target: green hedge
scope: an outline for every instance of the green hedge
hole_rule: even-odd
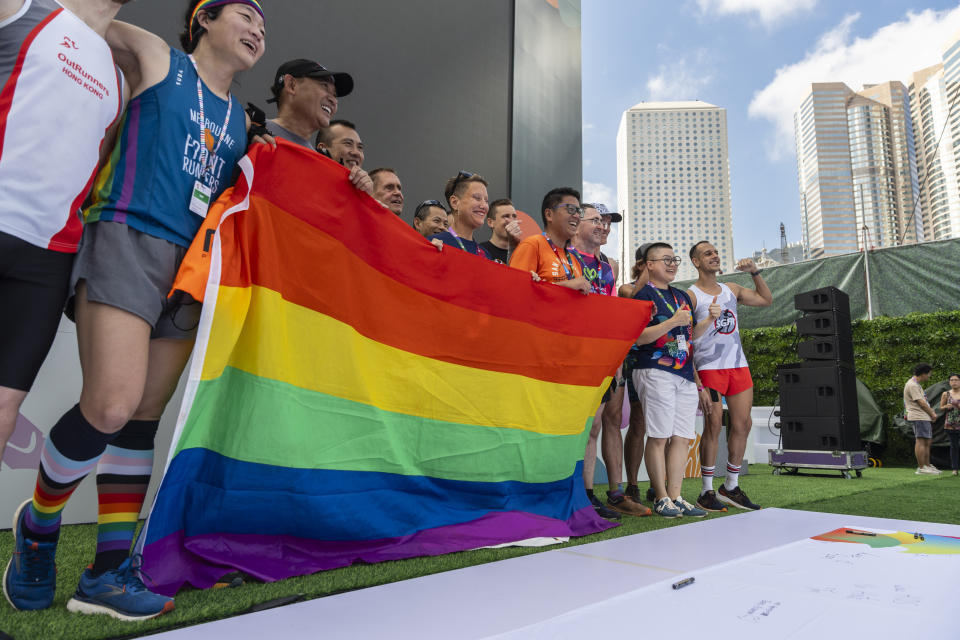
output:
[[[853,337],[857,377],[870,388],[885,417],[884,427],[887,440],[883,455],[884,463],[910,463],[913,458],[913,442],[891,426],[893,416],[903,412],[902,389],[917,363],[928,362],[934,369],[930,384],[946,379],[951,373],[960,372],[960,311],[923,314],[916,313],[896,318],[887,317],[853,322]],[[778,388],[774,378],[778,364],[798,361],[794,347],[797,337],[794,326],[743,330],[742,335],[745,352],[750,362],[755,384],[755,405],[772,405],[777,402]]]

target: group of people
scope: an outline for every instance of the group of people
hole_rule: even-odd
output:
[[[235,75],[254,66],[264,53],[266,32],[262,8],[257,0],[188,0],[178,50],[145,30],[114,20],[125,0],[0,0],[0,145],[0,304],[12,311],[0,317],[0,454],[14,429],[19,410],[51,346],[64,308],[76,327],[83,382],[79,401],[54,424],[44,445],[34,493],[14,514],[15,547],[3,577],[3,595],[19,611],[51,607],[56,585],[55,559],[63,508],[82,479],[95,474],[99,503],[96,552],[66,607],[73,612],[107,614],[122,620],[144,620],[172,610],[173,599],[152,593],[143,582],[131,546],[152,471],[155,432],[193,348],[200,305],[167,299],[181,260],[212,203],[232,182],[237,164],[251,144],[275,144],[278,137],[325,154],[350,170],[349,181],[399,216],[403,209],[402,185],[395,169],[363,170],[364,148],[355,124],[335,118],[339,100],[353,91],[353,78],[302,58],[281,65],[270,88],[278,115],[269,121],[245,110],[231,89]],[[671,246],[657,241],[638,249],[630,283],[615,291],[619,266],[599,251],[619,216],[600,204],[582,204],[578,190],[565,187],[549,190],[540,206],[544,233],[523,238],[516,209],[507,198],[488,202],[486,179],[462,171],[446,183],[444,203],[433,199],[417,206],[413,227],[440,247],[461,250],[532,273],[532,278],[590,295],[619,295],[652,302],[653,316],[598,409],[585,454],[584,481],[593,504],[603,516],[646,515],[637,483],[640,461],[645,458],[654,510],[663,517],[700,516],[732,506],[757,509],[737,484],[749,427],[752,384],[738,336],[737,304],[770,305],[770,293],[752,260],[738,265],[753,276],[755,289],[717,283],[721,260],[714,245],[701,241],[688,252],[701,277],[687,293],[670,286],[680,262]],[[698,405],[707,416],[701,451],[703,490],[693,505],[681,496],[680,486]],[[726,482],[715,494],[712,483],[721,428],[721,396],[731,412]],[[611,479],[606,506],[592,492],[598,442]],[[629,395],[631,414],[625,447],[619,431],[624,392]],[[36,142],[35,133],[52,121],[68,133]],[[492,229],[491,240],[478,244],[474,234],[484,223]],[[622,461],[626,460],[627,490],[620,490]]]

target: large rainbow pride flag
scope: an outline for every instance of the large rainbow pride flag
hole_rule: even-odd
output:
[[[377,202],[352,187],[342,166],[307,150],[281,143],[276,150],[260,146],[241,162],[241,179],[213,207],[185,261],[177,287],[205,301],[196,348],[165,474],[140,542],[152,589],[171,595],[186,583],[205,589],[229,572],[240,570],[268,581],[347,565],[445,553],[545,536],[582,536],[613,526],[597,516],[585,497],[581,475],[585,443],[599,399],[629,347],[650,318],[647,303],[581,295],[555,285],[531,282],[530,275],[448,247],[439,251]]]

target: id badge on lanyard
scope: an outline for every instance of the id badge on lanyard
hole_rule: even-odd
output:
[[[212,189],[201,180],[196,180],[193,188],[189,206],[190,211],[204,218],[206,218],[210,204],[212,193]]]
[[[677,348],[679,352],[688,353],[688,345],[685,333],[681,333],[680,335],[676,336]]]
[[[201,177],[195,181],[191,194],[189,210],[205,219],[211,203],[213,188],[204,181],[204,177],[212,170],[212,166],[216,160],[216,156],[225,138],[231,117],[233,103],[231,95],[227,94],[227,105],[225,121],[221,128],[219,138],[211,151],[206,148],[206,132],[207,134],[203,87],[196,61],[191,54],[189,58],[197,74],[197,87],[200,127],[200,140],[201,148],[200,155]]]

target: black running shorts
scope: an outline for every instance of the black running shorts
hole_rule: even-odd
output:
[[[15,236],[0,232],[0,346],[0,386],[25,391],[29,391],[56,335],[67,294],[74,254],[54,251],[35,246]]]

